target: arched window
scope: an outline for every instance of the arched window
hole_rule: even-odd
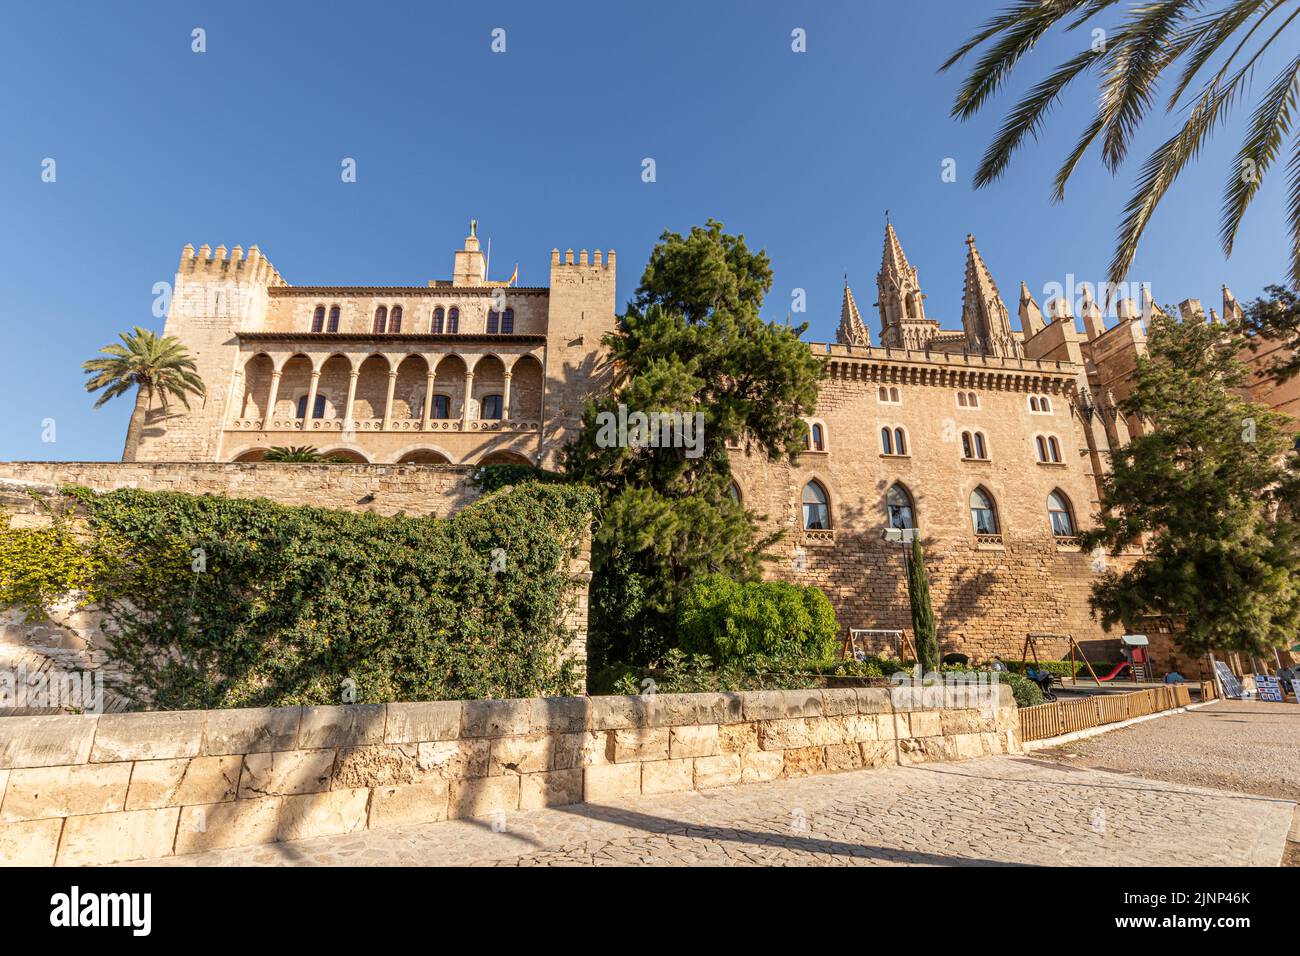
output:
[[[322,305],[315,308],[311,328],[311,333],[323,333],[324,327],[326,312],[325,307]]]
[[[380,305],[375,312],[372,332],[375,334],[384,334],[387,329],[387,307]]]
[[[902,456],[908,454],[905,432],[901,427],[894,430],[895,442],[895,454]]]
[[[975,432],[974,437],[976,457],[981,460],[987,460],[988,456],[984,437],[981,432]]]
[[[829,511],[826,493],[820,484],[815,481],[810,481],[805,485],[802,495],[803,526],[805,530],[829,530]]]
[[[893,403],[901,403],[900,390],[896,387],[890,387],[890,401]]]
[[[449,419],[450,400],[448,395],[435,394],[432,398],[432,413],[431,417],[435,419]]]
[[[963,457],[967,459],[974,459],[972,438],[970,432],[963,432],[961,436],[962,448]]]
[[[498,394],[487,395],[483,398],[480,418],[488,420],[500,420],[502,417],[502,395]]]
[[[957,392],[957,402],[958,406],[963,407],[967,407],[967,396],[965,392]]]
[[[893,455],[892,434],[887,427],[881,429],[882,452],[886,455]]]
[[[339,306],[335,305],[330,308],[327,330],[330,333],[337,333],[339,329],[340,310]]]
[[[1038,462],[1048,462],[1048,454],[1045,441],[1042,436],[1036,436],[1035,440]]]
[[[1039,401],[1037,396],[1030,396],[1029,400],[1030,410],[1036,412],[1040,410],[1039,405]]]
[[[326,399],[324,395],[318,393],[315,398],[312,418],[323,418],[325,413]],[[297,404],[297,417],[301,419],[306,417],[307,400],[307,394],[299,397]]]
[[[1076,533],[1074,523],[1068,499],[1060,491],[1053,491],[1048,497],[1047,502],[1048,512],[1053,535],[1057,537],[1073,537]]]
[[[434,309],[431,321],[430,330],[432,334],[441,334],[444,332],[445,310],[440,306]]]
[[[501,334],[513,334],[514,330],[514,315],[513,308],[507,307],[502,314],[501,327]]]
[[[458,307],[453,307],[449,310],[448,317],[448,324],[447,331],[450,335],[458,333],[459,311]]]
[[[997,517],[993,501],[990,495],[982,488],[976,488],[971,494],[969,501],[974,531],[978,535],[995,535],[999,533]]]
[[[728,490],[728,494],[731,499],[737,503],[741,503],[741,493],[739,487],[734,480],[729,483]]]
[[[888,527],[898,529],[909,529],[915,526],[913,505],[910,496],[902,485],[896,483],[889,488],[886,495]]]
[[[400,305],[395,305],[391,311],[388,331],[391,333],[401,333],[401,326],[403,310]]]
[[[1040,399],[1040,410],[1045,413],[1051,413],[1051,403],[1049,397],[1043,395]]]
[[[1051,436],[1048,440],[1051,461],[1055,463],[1062,462],[1061,453],[1058,440],[1055,436]]]
[[[881,385],[878,390],[878,401],[883,402],[888,402],[889,398],[888,393],[888,389]]]
[[[967,403],[969,407],[979,407],[979,403],[978,396],[973,392],[967,392]]]
[[[811,429],[811,450],[820,452],[825,450],[825,446],[823,430],[821,425],[814,423]]]
[[[498,334],[500,323],[499,315],[496,310],[489,309],[487,319],[487,334]]]

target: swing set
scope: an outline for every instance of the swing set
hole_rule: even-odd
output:
[[[870,638],[886,638],[899,660],[906,660],[905,653],[910,653],[913,661],[918,659],[910,638],[902,630],[874,629],[856,629],[848,627],[840,652],[841,660],[855,660],[860,651],[865,657],[867,653],[866,644]]]
[[[1083,651],[1071,634],[1063,634],[1027,633],[1025,643],[1022,652],[1021,667],[1024,668],[1031,652],[1036,668],[1041,670],[1042,665],[1039,657],[1037,644],[1039,640],[1068,641],[1070,656],[1070,681],[1072,685],[1077,685],[1076,670],[1077,659],[1081,659],[1087,668],[1088,672],[1099,688],[1102,683]]]

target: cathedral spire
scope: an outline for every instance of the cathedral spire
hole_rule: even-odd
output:
[[[869,331],[862,320],[846,275],[845,280],[840,322],[837,332],[837,342],[844,345],[855,346],[870,346]]]
[[[976,246],[974,235],[967,235],[968,250],[963,301],[962,323],[966,334],[967,347],[970,351],[984,354],[1014,357],[1023,355],[1021,344],[1012,334],[1009,319],[1009,312],[985,263]]]
[[[1026,342],[1045,328],[1044,315],[1025,284],[1022,280],[1020,288],[1019,315],[1023,338]]]
[[[881,345],[893,348],[922,348],[929,339],[929,323],[925,318],[924,295],[920,289],[917,271],[907,259],[892,223],[887,223],[883,247],[881,268],[877,276],[878,302],[881,324]]]
[[[1239,322],[1244,318],[1244,314],[1236,298],[1226,284],[1222,286],[1223,304],[1223,314],[1225,321],[1232,322]]]

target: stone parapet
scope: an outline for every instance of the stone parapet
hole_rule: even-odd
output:
[[[882,688],[439,702],[264,709],[0,718],[0,865],[95,865],[467,817],[493,817],[554,805],[612,801],[640,795],[706,789],[813,774],[1020,752],[1019,718],[1008,686],[1001,685],[979,707],[945,690],[922,699],[905,688]]]

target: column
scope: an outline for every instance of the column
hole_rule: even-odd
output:
[[[269,430],[272,426],[272,420],[274,416],[274,412],[278,397],[279,386],[281,377],[281,370],[277,368],[272,371],[271,381],[263,426],[263,430]]]
[[[310,383],[304,412],[302,429],[305,432],[309,430],[309,424],[314,417],[315,400],[317,393],[320,374],[320,369],[313,369],[310,379]]]
[[[462,431],[469,431],[471,418],[470,417],[472,392],[473,392],[473,372],[467,370],[465,381],[465,388],[462,411]]]
[[[427,433],[430,429],[431,417],[432,410],[431,406],[434,388],[435,378],[435,373],[432,363],[430,363],[426,381],[426,387],[424,400],[422,430]]]
[[[512,372],[508,369],[504,373],[504,380],[502,399],[502,420],[507,422],[510,418],[511,384]]]
[[[388,376],[388,385],[383,417],[382,429],[387,431],[390,426],[397,374],[397,370],[391,370]]]
[[[353,422],[355,393],[359,377],[359,370],[353,369],[350,373],[349,382],[344,411],[343,432],[350,433],[354,431],[354,426]]]

